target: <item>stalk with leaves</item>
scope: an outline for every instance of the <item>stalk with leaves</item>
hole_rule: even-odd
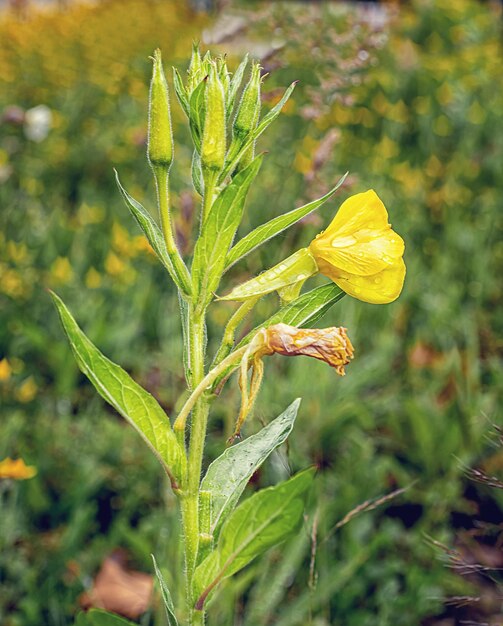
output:
[[[168,87],[159,50],[154,53],[150,96],[147,158],[154,176],[160,223],[123,188],[116,173],[118,187],[127,205],[178,290],[188,397],[173,423],[153,397],[116,364],[103,355],[84,334],[60,298],[52,294],[78,365],[100,393],[138,432],[162,464],[180,504],[185,559],[186,607],[174,607],[169,590],[154,559],[170,626],[178,625],[178,618],[190,626],[205,624],[205,609],[221,581],[239,571],[263,552],[293,535],[301,525],[305,496],[314,477],[310,467],[284,482],[258,492],[237,504],[251,476],[272,452],[286,440],[293,427],[300,401],[296,399],[285,411],[256,434],[235,444],[264,379],[264,357],[276,354],[287,356],[307,355],[327,362],[340,376],[353,356],[353,348],[345,328],[311,328],[346,292],[366,302],[382,303],[394,301],[401,291],[405,273],[403,240],[391,229],[386,208],[373,190],[358,194],[345,201],[329,227],[304,248],[220,298],[216,296],[227,270],[249,253],[312,212],[336,194],[345,176],[323,197],[265,222],[234,244],[235,235],[243,217],[247,195],[261,168],[264,155],[255,156],[256,141],[280,113],[296,85],[291,84],[277,104],[261,117],[261,67],[252,62],[250,77],[239,95],[249,59],[245,58],[232,76],[223,57],[202,56],[195,45],[185,84],[176,68],[173,79],[178,102],[187,116],[193,142],[192,181],[201,203],[199,232],[190,262],[183,259],[175,239],[169,190],[169,177],[174,155]],[[209,410],[233,372],[237,372],[242,396],[235,431],[222,455],[212,462],[201,478]],[[207,353],[206,320],[208,309],[218,299],[240,302],[224,328],[221,343],[212,360]],[[240,324],[252,313],[259,299],[274,291],[281,298],[278,311],[237,342]],[[80,625],[114,623],[114,616],[97,612],[79,616]],[[304,283],[319,272],[334,281],[301,293]]]

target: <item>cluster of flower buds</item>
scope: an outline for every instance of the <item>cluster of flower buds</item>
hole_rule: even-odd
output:
[[[249,79],[245,86],[231,125],[230,121],[234,110],[236,99],[248,62],[246,56],[232,75],[229,71],[224,57],[212,57],[208,51],[202,58],[198,46],[194,45],[186,83],[185,85],[175,69],[175,87],[178,98],[188,118],[195,149],[193,164],[193,176],[195,187],[202,195],[211,191],[229,175],[236,173],[250,163],[254,155],[254,141],[251,136],[258,123],[261,107],[261,69],[259,63],[253,63]],[[227,130],[229,124],[231,133],[231,141],[227,144]]]

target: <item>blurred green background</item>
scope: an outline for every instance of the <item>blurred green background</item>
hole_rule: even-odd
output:
[[[152,551],[180,595],[180,555],[174,547],[178,526],[176,505],[156,463],[137,436],[101,401],[77,369],[44,288],[51,287],[63,297],[91,339],[157,397],[171,415],[184,387],[176,294],[123,205],[113,180],[113,166],[131,193],[152,209],[155,194],[145,156],[147,101],[151,50],[161,46],[166,68],[175,63],[184,72],[193,39],[228,56],[231,67],[248,50],[270,74],[264,84],[264,109],[272,106],[292,79],[301,81],[285,110],[258,145],[268,152],[259,183],[252,192],[243,231],[321,195],[347,170],[351,171],[343,190],[314,216],[248,257],[229,274],[229,285],[259,272],[309,241],[325,225],[346,196],[374,187],[387,206],[394,228],[406,239],[407,280],[399,301],[379,308],[346,297],[323,319],[323,325],[346,325],[357,354],[343,380],[321,363],[275,358],[266,364],[266,381],[247,435],[280,413],[297,395],[304,399],[290,443],[255,477],[250,489],[282,479],[291,471],[316,462],[320,468],[303,533],[226,584],[210,611],[210,624],[348,626],[502,624],[501,591],[495,569],[503,566],[498,533],[503,511],[501,492],[468,480],[467,467],[478,467],[495,476],[503,470],[503,455],[493,435],[503,388],[502,296],[503,86],[501,79],[501,14],[496,5],[467,0],[419,0],[403,6],[329,3],[231,2],[207,14],[176,0],[106,0],[92,4],[71,4],[35,10],[20,3],[0,16],[0,382],[1,423],[0,458],[21,456],[39,472],[31,481],[0,484],[0,624],[7,626],[68,625],[104,558],[118,547],[126,550],[132,567],[150,573]],[[190,180],[190,142],[181,108],[172,102],[176,155],[172,175],[178,239],[186,255],[198,221]],[[216,404],[208,441],[208,459],[219,454],[234,423],[238,388],[232,381]],[[350,510],[401,487],[406,493],[337,527]],[[212,306],[209,333],[211,349],[233,305]],[[449,567],[448,546],[488,571]],[[156,599],[140,623],[162,625],[165,619]],[[276,306],[272,297],[258,307],[256,324]]]

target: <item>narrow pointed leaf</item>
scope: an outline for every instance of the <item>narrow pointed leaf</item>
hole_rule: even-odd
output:
[[[61,299],[55,293],[50,292],[61,319],[65,331],[80,369],[89,379],[100,395],[120,413],[139,433],[160,461],[172,479],[172,483],[178,483],[184,472],[185,457],[172,429],[169,419],[155,398],[132,379],[126,371],[103,355],[81,330]]]
[[[187,272],[187,276],[185,281],[186,286],[179,280],[167,251],[163,234],[161,230],[147,210],[126,191],[121,184],[117,171],[114,170],[117,184],[125,202],[130,211],[144,233],[157,256],[160,261],[168,271],[171,277],[181,292],[187,295],[187,289],[186,285],[191,283]]]
[[[199,83],[192,93],[190,97],[189,123],[193,141],[197,151],[200,152],[201,146],[201,141],[204,125],[205,98],[206,84],[206,78]]]
[[[284,94],[278,103],[260,120],[256,130],[254,134],[254,139],[257,139],[267,128],[279,115],[284,106],[290,97],[296,85],[297,81],[295,81],[287,88]]]
[[[226,253],[229,249],[242,218],[246,198],[250,185],[260,169],[263,158],[261,154],[250,165],[237,175],[229,185],[225,187],[215,201],[204,224],[199,238],[195,246],[192,273],[194,288],[201,301],[206,304],[210,302],[219,284],[224,269]]]
[[[250,478],[271,453],[286,440],[292,429],[295,421],[301,399],[297,399],[278,417],[256,434],[249,437],[244,441],[225,450],[223,454],[210,464],[206,474],[202,481],[201,490],[211,493],[211,532],[216,533],[219,526],[236,505]]]
[[[168,626],[178,626],[178,624],[175,612],[173,601],[169,590],[164,579],[155,559],[154,555],[151,555],[153,562],[156,575],[158,579],[164,604],[166,611]]]
[[[297,530],[301,522],[304,509],[304,495],[311,484],[314,473],[313,468],[299,473],[287,481],[258,492],[245,501],[234,511],[223,525],[216,548],[196,569],[193,583],[195,606],[201,611],[208,596],[221,580],[239,571],[255,558],[273,546],[285,540]]]
[[[347,176],[347,172],[328,193],[318,199],[275,218],[266,223],[261,225],[237,242],[235,246],[230,250],[226,260],[226,270],[263,243],[274,237],[317,209],[333,196],[344,182]]]
[[[186,89],[184,85],[181,77],[177,69],[173,67],[173,79],[175,91],[178,100],[183,110],[189,119],[190,117],[190,107]]]
[[[194,149],[191,166],[191,172],[194,188],[199,195],[203,198],[204,190],[204,184],[202,171],[201,160],[199,153]]]
[[[273,315],[246,335],[242,340],[237,347],[240,347],[247,344],[260,328],[267,327],[279,323],[283,323],[298,327],[309,327],[323,317],[332,306],[344,297],[345,292],[336,285],[332,283],[323,285],[303,294],[293,301],[282,307]]]
[[[227,107],[227,116],[229,116],[233,109],[237,93],[241,84],[243,78],[244,72],[248,63],[248,56],[247,53],[239,65],[231,79],[229,87]]]

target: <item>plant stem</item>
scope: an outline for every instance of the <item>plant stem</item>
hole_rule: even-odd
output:
[[[175,421],[174,428],[176,435],[184,432],[187,418],[191,410],[197,406],[197,402],[202,397],[204,393],[221,374],[225,372],[228,373],[228,368],[240,360],[248,348],[248,344],[230,354],[205,376],[199,383],[185,403]],[[192,439],[192,431],[191,436]]]
[[[174,239],[170,217],[169,200],[168,172],[165,168],[155,167],[153,169],[156,186],[159,211],[160,215],[163,233],[167,251],[173,267],[174,279],[179,288],[185,296],[190,296],[192,290],[190,276],[187,268],[181,256]]]
[[[213,203],[215,192],[216,185],[218,177],[218,171],[210,170],[206,170],[203,175],[204,179],[204,192],[202,212],[202,223],[204,224],[208,216]]]
[[[253,308],[259,299],[259,297],[244,301],[233,314],[226,325],[222,341],[214,358],[213,362],[213,366],[217,366],[231,351],[235,341],[235,336],[237,328],[242,321]]]
[[[192,580],[197,561],[197,556],[199,544],[199,486],[208,412],[209,406],[205,397],[199,396],[193,407],[189,452],[187,480],[181,502],[185,557],[187,598],[189,617],[189,626],[205,623],[200,618],[196,618],[193,606],[192,589]],[[189,311],[188,324],[188,334],[192,389],[196,388],[204,377],[205,339],[205,314],[196,314],[195,307],[191,306]]]

